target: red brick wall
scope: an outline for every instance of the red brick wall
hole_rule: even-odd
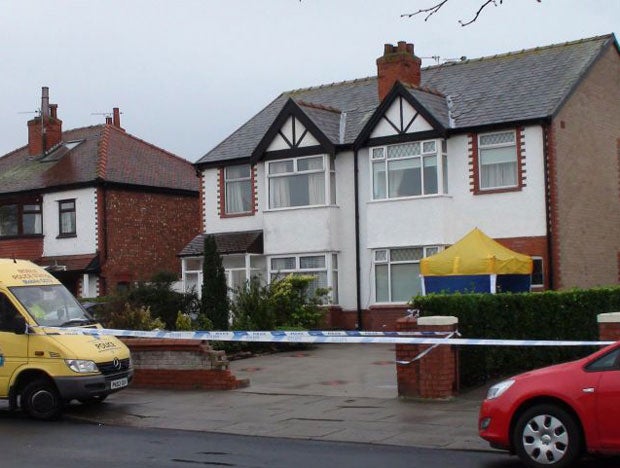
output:
[[[155,272],[162,271],[170,271],[180,273],[180,263],[177,254],[186,244],[200,232],[200,211],[198,194],[192,197],[168,194],[158,194],[116,189],[108,189],[105,194],[105,218],[99,228],[99,236],[106,236],[102,244],[106,250],[103,256],[102,275],[105,279],[106,289],[102,294],[112,292],[118,282],[127,282],[150,279]]]
[[[38,237],[28,238],[10,239],[0,240],[0,258],[13,258],[31,260],[35,260],[41,258],[43,253],[43,236]]]
[[[239,380],[227,369],[217,369],[210,366],[209,354],[213,352],[209,345],[199,340],[138,339],[124,339],[123,341],[130,349],[134,363],[134,376],[132,386],[155,388],[187,390],[191,389],[214,390],[231,390],[249,385],[249,381],[245,379]]]
[[[531,256],[540,257],[543,259],[544,289],[549,289],[550,287],[549,277],[550,269],[547,238],[546,236],[540,236],[538,237],[526,237],[512,238],[494,239],[500,244],[516,252],[525,254]]]
[[[616,256],[620,249],[620,224],[618,140],[620,136],[620,105],[620,84],[617,78],[620,74],[620,57],[613,45],[594,65],[558,114],[552,125],[549,149],[554,158],[553,172],[549,173],[551,187],[556,189],[556,206],[552,208],[552,223],[555,233],[554,242],[558,243],[554,252],[554,259],[558,269],[554,277],[558,282],[556,288],[591,287],[618,283],[618,264]]]

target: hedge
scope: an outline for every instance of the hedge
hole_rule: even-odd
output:
[[[514,339],[519,340],[559,340],[598,341],[597,315],[601,313],[620,311],[620,286],[585,290],[551,291],[539,293],[462,294],[417,296],[411,299],[411,306],[419,310],[421,316],[458,316],[458,330],[464,338]],[[535,368],[582,357],[599,347],[565,347],[465,346],[460,347],[460,380],[463,387],[479,386],[490,380],[514,374]]]

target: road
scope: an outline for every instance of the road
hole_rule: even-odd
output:
[[[95,467],[182,467],[197,466],[259,468],[317,468],[354,468],[400,467],[415,468],[458,466],[462,468],[518,468],[522,465],[515,458],[501,453],[426,449],[421,448],[261,437],[255,437],[177,430],[135,428],[95,424],[73,421],[69,418],[55,422],[41,422],[30,420],[19,413],[12,414],[5,410],[0,412],[0,463],[2,467],[42,467],[52,468]],[[587,461],[581,464],[581,468],[616,468],[620,459]]]

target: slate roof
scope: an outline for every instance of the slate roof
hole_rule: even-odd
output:
[[[27,145],[0,158],[0,194],[7,194],[32,190],[38,190],[91,184],[99,181],[162,189],[199,192],[199,180],[191,163],[151,144],[137,138],[111,125],[100,125],[63,131],[63,142],[44,156],[29,156]],[[74,146],[77,141],[81,142]]]
[[[263,230],[256,231],[244,231],[212,234],[215,238],[217,250],[219,254],[247,253],[263,253]],[[199,234],[193,240],[188,243],[178,255],[181,257],[192,256],[202,256],[204,251],[204,239],[207,234]]]
[[[421,87],[415,88],[407,87],[412,96],[440,123],[453,132],[474,127],[549,118],[555,114],[593,63],[607,47],[617,43],[613,34],[554,45],[424,68],[421,73]],[[379,105],[376,76],[350,81],[284,92],[222,142],[197,161],[197,166],[248,158],[254,150],[288,100],[293,99],[334,145],[351,145]],[[321,106],[339,110],[340,116],[332,111],[320,110]]]

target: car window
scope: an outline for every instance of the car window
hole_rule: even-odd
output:
[[[616,348],[603,356],[592,362],[586,366],[586,371],[591,371],[616,370],[620,368],[620,348]]]

